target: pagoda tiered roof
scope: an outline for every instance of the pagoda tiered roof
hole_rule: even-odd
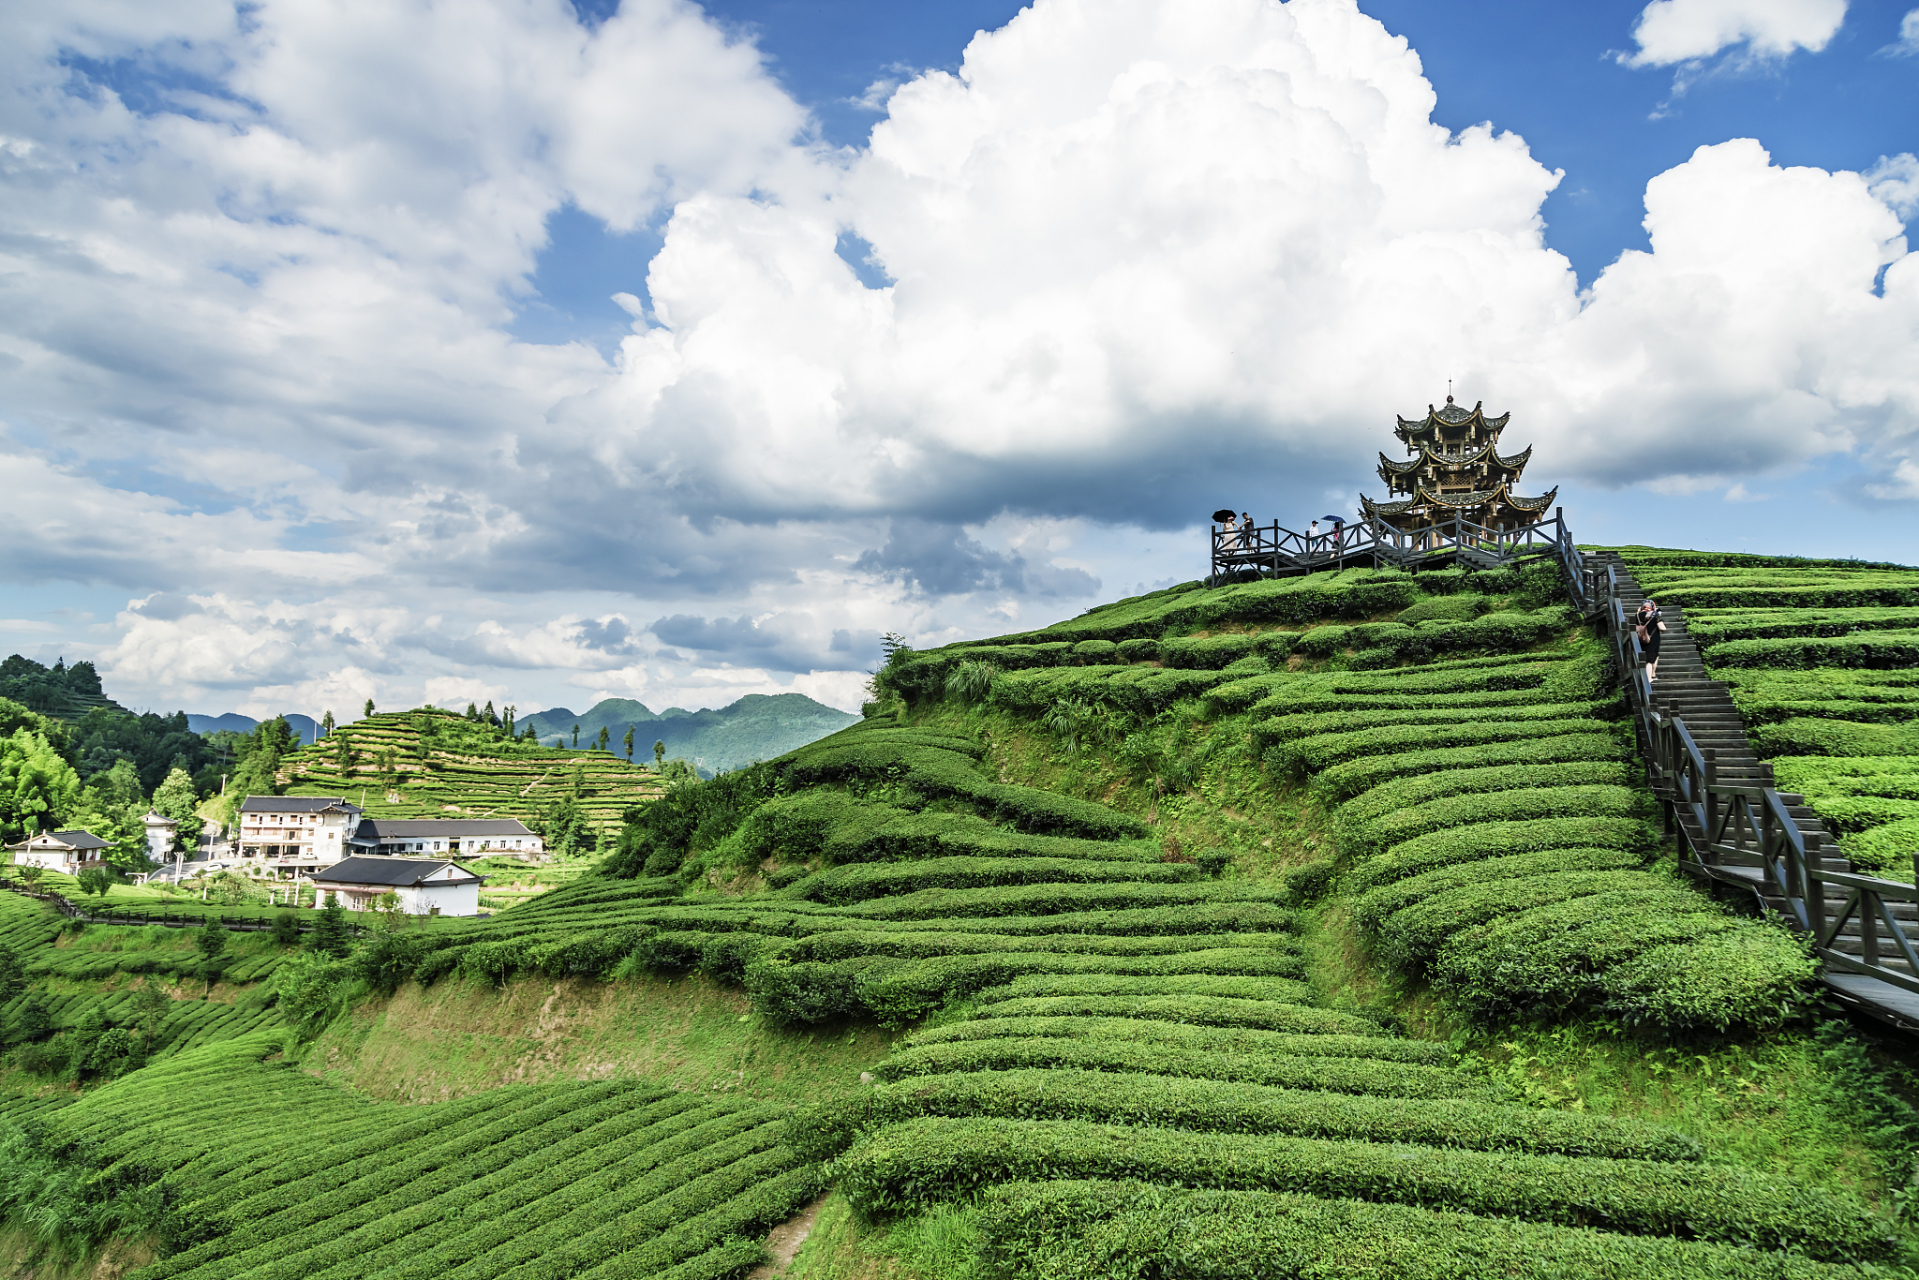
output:
[[[1406,445],[1410,456],[1402,461],[1379,454],[1378,474],[1392,494],[1406,497],[1380,502],[1361,497],[1362,513],[1410,534],[1461,518],[1488,529],[1512,530],[1538,521],[1556,499],[1557,488],[1539,497],[1521,497],[1512,492],[1531,456],[1531,447],[1509,455],[1498,452],[1499,437],[1511,419],[1510,413],[1487,418],[1481,401],[1468,410],[1448,397],[1444,406],[1431,406],[1425,419],[1397,417],[1396,434]]]

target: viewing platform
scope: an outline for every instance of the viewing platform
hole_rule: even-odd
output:
[[[1554,517],[1505,531],[1480,525],[1460,516],[1408,534],[1375,517],[1314,534],[1285,529],[1276,522],[1228,530],[1218,525],[1210,526],[1211,566],[1209,583],[1216,586],[1240,574],[1280,577],[1357,567],[1392,568],[1415,570],[1460,566],[1494,570],[1548,555],[1572,564],[1577,558],[1562,508],[1555,508]]]

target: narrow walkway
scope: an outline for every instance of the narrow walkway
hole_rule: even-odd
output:
[[[1653,710],[1681,721],[1712,764],[1716,784],[1724,787],[1773,788],[1773,767],[1756,756],[1726,683],[1709,679],[1704,661],[1686,628],[1683,608],[1661,608],[1666,625],[1656,683],[1652,684]],[[1711,850],[1711,859],[1682,856],[1682,866],[1696,876],[1750,892],[1763,910],[1793,920],[1789,905],[1770,884],[1758,857],[1749,850],[1712,842],[1714,834],[1703,829],[1689,808],[1669,806],[1682,838],[1682,852]],[[1834,997],[1875,1017],[1919,1030],[1919,995],[1870,976],[1840,972],[1828,966],[1821,975]],[[1778,793],[1797,829],[1821,848],[1820,868],[1849,874],[1854,870],[1848,858],[1823,853],[1832,842],[1822,821],[1799,794]],[[1647,598],[1615,552],[1595,552],[1587,558],[1602,575],[1611,566],[1619,600],[1630,615]],[[1857,910],[1827,945],[1857,959],[1864,951]],[[1885,907],[1910,935],[1919,934],[1919,905],[1887,902]],[[1825,929],[1847,910],[1846,896],[1836,893],[1825,900]],[[1919,976],[1908,959],[1880,951],[1877,962],[1888,969]],[[1651,760],[1643,722],[1640,727],[1642,758]],[[1660,791],[1663,780],[1648,779]]]

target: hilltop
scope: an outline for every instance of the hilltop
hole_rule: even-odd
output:
[[[635,730],[636,758],[651,756],[654,741],[664,741],[666,755],[697,762],[703,773],[721,772],[775,757],[858,721],[860,717],[828,707],[804,695],[792,693],[775,695],[747,695],[721,709],[694,711],[674,707],[655,714],[642,703],[626,699],[605,699],[582,714],[560,707],[524,716],[518,723],[532,727],[542,742],[550,746],[571,746],[573,728],[578,725],[581,743],[595,741],[602,727],[608,731],[610,743],[621,744],[629,727]]]
[[[1607,631],[1573,612],[1551,565],[1522,570],[1341,573],[1153,593],[1035,632],[890,656],[861,721],[782,756],[630,807],[597,867],[486,919],[416,921],[327,946],[243,935],[219,968],[185,935],[96,923],[78,932],[24,898],[0,893],[0,938],[22,958],[21,993],[0,1010],[12,1045],[0,1083],[0,1140],[28,1177],[9,1218],[16,1262],[35,1252],[26,1222],[59,1222],[75,1259],[113,1261],[137,1277],[446,1275],[937,1280],[1094,1277],[1562,1280],[1865,1280],[1912,1264],[1919,1130],[1910,1042],[1819,999],[1820,970],[1800,937],[1681,876]],[[1675,666],[1682,623],[1782,777],[1793,768],[1857,869],[1899,872],[1919,756],[1910,733],[1919,573],[1727,562],[1626,548],[1616,557],[1673,608]],[[325,744],[284,756],[289,785],[372,789],[381,803],[425,805],[474,761],[502,801],[543,768],[619,786],[624,760],[506,740],[505,728],[422,710],[371,717],[336,735],[364,758],[325,771]],[[284,1115],[320,1119],[289,1143]]]
[[[105,695],[93,664],[85,660],[69,666],[59,659],[51,668],[15,653],[0,663],[0,697],[22,705],[33,711],[65,721],[78,720],[95,708],[125,714],[127,710]]]
[[[195,732],[205,736],[223,732],[246,734],[256,729],[261,722],[252,717],[230,712],[217,715],[189,713],[187,719],[189,727]],[[297,713],[283,713],[280,717],[289,725],[298,741],[304,744],[313,744],[320,736],[320,724],[309,716]]]

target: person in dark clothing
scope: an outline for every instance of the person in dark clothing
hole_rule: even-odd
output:
[[[1648,678],[1649,682],[1656,682],[1658,662],[1663,634],[1666,628],[1656,601],[1650,600],[1643,602],[1635,617],[1636,631],[1646,658]]]

